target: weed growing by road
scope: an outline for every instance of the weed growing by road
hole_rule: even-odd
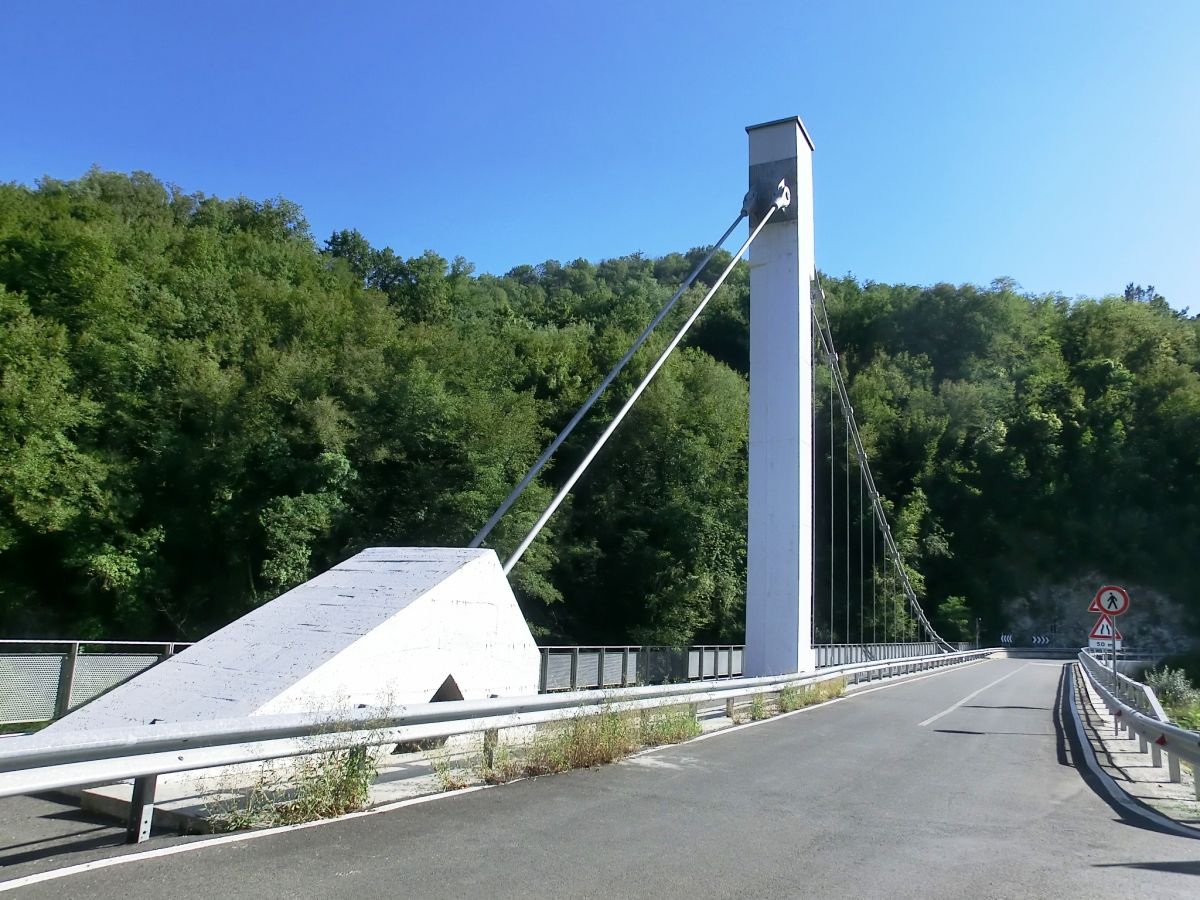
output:
[[[749,717],[751,721],[758,721],[767,718],[770,714],[763,694],[755,694],[752,697],[749,707]]]
[[[702,729],[691,706],[681,706],[643,715],[640,725],[640,741],[645,747],[678,743],[688,740],[699,735]]]
[[[617,761],[641,747],[635,718],[606,709],[594,715],[580,716],[538,736],[530,746],[523,762],[523,769],[527,775],[538,775],[596,766]]]
[[[479,768],[479,776],[481,781],[488,784],[503,784],[522,776],[523,770],[511,747],[504,744],[496,744],[492,750],[492,757],[490,765],[485,757],[481,762]]]
[[[780,692],[777,699],[778,707],[780,712],[790,712],[800,708],[805,705],[801,689],[793,685],[789,685]]]
[[[432,758],[432,766],[440,791],[447,791],[456,790],[466,787],[470,784],[469,772],[456,766],[447,751],[439,750]]]
[[[263,766],[256,781],[244,796],[216,806],[208,817],[209,826],[216,831],[230,831],[248,828],[295,824],[341,815],[363,809],[368,802],[370,787],[377,774],[375,759],[365,746],[324,752],[300,758],[293,765],[281,769],[269,763]]]

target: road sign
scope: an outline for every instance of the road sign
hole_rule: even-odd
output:
[[[1118,641],[1122,640],[1122,636],[1120,632],[1116,627],[1111,617],[1106,614],[1102,614],[1093,627],[1089,635],[1089,639],[1096,639],[1110,642],[1114,639]]]
[[[1012,643],[1013,639],[1013,635],[1010,633],[1005,633],[1000,636],[1001,643],[1006,644]]]
[[[1046,645],[1050,643],[1052,639],[1048,636],[1042,635],[1034,635],[1031,640],[1032,644],[1037,645]]]
[[[1130,604],[1129,594],[1124,588],[1113,585],[1107,585],[1100,588],[1097,592],[1089,606],[1088,611],[1114,616],[1121,615],[1128,611]]]
[[[1089,640],[1089,647],[1093,649],[1102,650],[1114,650],[1114,641],[1110,639],[1097,639],[1093,638]],[[1115,641],[1115,649],[1119,650],[1123,649],[1123,641],[1119,639]]]

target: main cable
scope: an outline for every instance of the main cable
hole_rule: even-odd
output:
[[[618,361],[538,459],[522,479],[468,544],[471,549],[479,547],[583,418],[620,373],[703,270],[732,233],[748,214],[749,193],[744,201],[742,210],[718,241],[692,270],[673,295],[646,327],[622,358]]]
[[[670,355],[678,345],[754,240],[777,211],[789,205],[792,197],[782,180],[771,205],[761,220],[735,254],[721,274],[656,360],[645,376],[547,507],[533,527],[503,566],[503,572],[507,575],[519,560],[593,460],[625,417]]]

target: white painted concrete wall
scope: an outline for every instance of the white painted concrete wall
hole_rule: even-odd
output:
[[[745,672],[749,677],[815,670],[811,622],[813,551],[812,331],[810,285],[815,273],[811,157],[813,149],[798,118],[748,128],[752,180],[757,167],[779,165],[792,194],[789,216],[776,215],[751,246],[749,512]]]
[[[45,729],[44,734],[158,721],[192,721],[248,715],[296,712],[336,713],[363,703],[371,706],[428,701],[450,674],[466,699],[537,694],[540,655],[493,550],[447,548],[371,548],[272,601]]]

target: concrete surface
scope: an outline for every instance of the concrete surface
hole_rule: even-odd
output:
[[[371,548],[264,605],[24,740],[32,742],[68,733],[159,722],[184,722],[297,712],[333,715],[361,704],[374,707],[429,702],[451,678],[455,686],[441,699],[485,699],[490,696],[523,696],[537,693],[540,656],[493,550],[447,548]]]

